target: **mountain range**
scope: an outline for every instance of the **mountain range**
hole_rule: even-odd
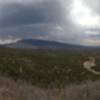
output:
[[[72,51],[73,50],[79,50],[79,51],[87,49],[89,50],[92,49],[96,49],[100,47],[90,47],[78,45],[70,44],[66,43],[62,43],[54,41],[45,40],[33,39],[22,39],[16,42],[2,45],[3,46],[11,48],[15,48],[26,49],[53,49],[54,50],[63,49],[67,50],[65,49],[70,50]]]

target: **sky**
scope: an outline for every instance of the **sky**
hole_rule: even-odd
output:
[[[99,10],[100,4],[100,0],[0,0],[0,43],[2,44],[8,42],[15,42],[20,39],[24,38],[28,38],[39,39],[55,41],[74,44],[79,44],[89,46],[100,46],[100,8]]]

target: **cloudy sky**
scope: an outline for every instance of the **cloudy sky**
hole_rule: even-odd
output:
[[[99,10],[100,4],[100,0],[0,0],[0,42],[3,42],[3,40],[7,41],[8,38],[9,42],[11,39],[16,41],[16,39],[25,38],[36,38],[40,39],[53,40],[61,42],[78,44],[87,45],[93,45],[95,46],[100,45],[100,8]]]

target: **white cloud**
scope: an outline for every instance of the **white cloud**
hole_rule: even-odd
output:
[[[19,41],[21,39],[0,39],[0,45],[8,44],[13,43],[15,43]]]
[[[94,13],[91,7],[90,9],[89,6],[84,4],[86,3],[82,0],[73,0],[71,9],[70,14],[71,16],[69,17],[71,17],[73,22],[77,25],[77,23],[80,27],[81,26],[85,28],[89,28],[100,27],[100,16]]]
[[[84,33],[87,35],[96,35],[100,34],[100,32],[96,31],[91,30],[93,31],[89,30],[88,30]]]

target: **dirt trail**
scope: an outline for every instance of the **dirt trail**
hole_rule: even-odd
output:
[[[95,58],[93,57],[89,57],[89,59],[83,63],[83,67],[87,70],[93,73],[93,74],[100,75],[100,72],[96,71],[93,69],[91,68],[96,67]]]

